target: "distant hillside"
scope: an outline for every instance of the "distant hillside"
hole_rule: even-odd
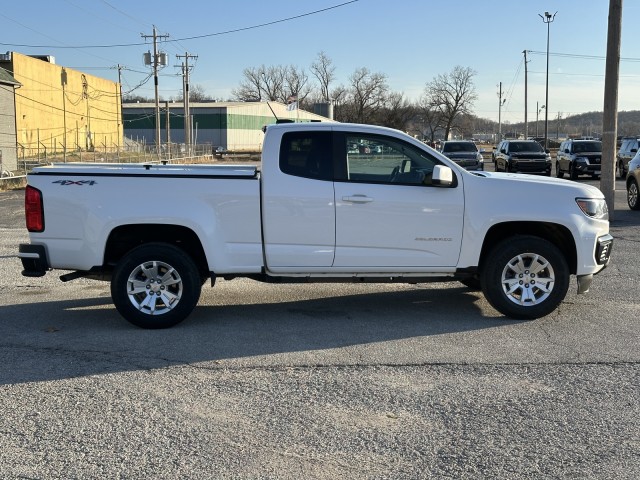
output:
[[[581,114],[563,117],[561,112],[559,121],[557,114],[549,119],[548,129],[550,137],[555,137],[557,132],[562,137],[567,135],[574,136],[600,136],[602,131],[602,122],[603,112],[588,112]],[[618,136],[627,136],[640,135],[640,110],[618,112]],[[477,118],[474,120],[476,132],[487,131],[498,131],[498,122]],[[524,132],[524,122],[519,123],[502,124],[502,132]],[[535,119],[529,121],[528,128],[530,137],[535,135],[536,128]],[[540,118],[538,126],[539,135],[543,136],[544,119]]]

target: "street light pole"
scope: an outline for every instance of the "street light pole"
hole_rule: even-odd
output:
[[[546,62],[546,89],[545,104],[548,108],[545,108],[545,126],[544,130],[545,144],[545,149],[548,149],[548,110],[549,70],[549,45],[550,27],[550,23],[554,21],[557,11],[553,15],[546,11],[543,16],[539,14],[545,24],[547,24],[547,39]]]
[[[502,139],[502,131],[501,112],[502,106],[506,100],[502,98],[502,82],[500,82],[499,85],[499,90],[498,94],[499,100],[499,126],[497,143],[499,143]]]
[[[543,107],[538,107],[539,103],[540,102],[536,102],[536,138],[540,137],[539,136],[538,129],[538,120],[539,114],[544,108],[545,110],[545,105],[541,106]]]

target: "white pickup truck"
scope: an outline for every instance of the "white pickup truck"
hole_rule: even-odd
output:
[[[571,275],[576,275],[579,294],[588,291],[593,276],[608,265],[613,239],[609,234],[608,210],[602,193],[595,187],[567,180],[505,173],[468,172],[437,152],[399,131],[374,126],[333,123],[276,124],[266,128],[261,167],[247,166],[188,165],[58,164],[36,168],[29,176],[25,194],[26,222],[31,242],[18,246],[25,276],[41,276],[51,269],[72,270],[60,277],[63,281],[84,277],[110,281],[113,302],[123,318],[143,328],[169,328],[186,318],[196,307],[204,282],[242,277],[268,282],[404,282],[459,281],[472,288],[481,289],[491,305],[504,315],[518,319],[531,319],[550,314],[565,298]]]

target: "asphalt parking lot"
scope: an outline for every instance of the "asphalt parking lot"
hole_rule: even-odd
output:
[[[265,285],[246,280],[222,281],[212,289],[206,287],[194,315],[172,330],[140,331],[120,318],[111,303],[108,284],[84,279],[62,284],[53,273],[39,280],[21,277],[16,244],[27,240],[22,217],[22,191],[0,192],[0,406],[0,478],[320,478],[609,478],[634,479],[640,477],[640,329],[637,273],[640,269],[640,215],[627,209],[622,181],[617,183],[615,219],[611,229],[615,239],[611,266],[595,278],[589,294],[575,295],[575,280],[564,303],[552,315],[530,322],[509,321],[492,309],[482,296],[456,282],[426,285]]]

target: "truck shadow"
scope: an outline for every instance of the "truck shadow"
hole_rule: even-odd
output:
[[[78,299],[17,304],[0,307],[0,361],[0,384],[56,380],[81,376],[166,367],[203,362],[214,362],[211,366],[219,365],[239,367],[256,364],[255,357],[274,356],[262,363],[281,365],[335,364],[337,355],[334,349],[362,349],[361,352],[341,352],[341,363],[366,363],[367,350],[376,343],[387,342],[384,363],[397,363],[408,348],[421,348],[419,343],[408,346],[400,340],[443,335],[512,325],[516,323],[499,315],[484,317],[478,304],[483,297],[454,282],[455,287],[443,289],[413,287],[383,292],[368,292],[344,296],[282,301],[287,297],[286,286],[270,287],[282,289],[276,303],[266,303],[205,305],[216,299],[215,293],[207,293],[191,316],[178,326],[165,330],[143,330],[131,325],[119,316],[108,297],[104,296]]]

